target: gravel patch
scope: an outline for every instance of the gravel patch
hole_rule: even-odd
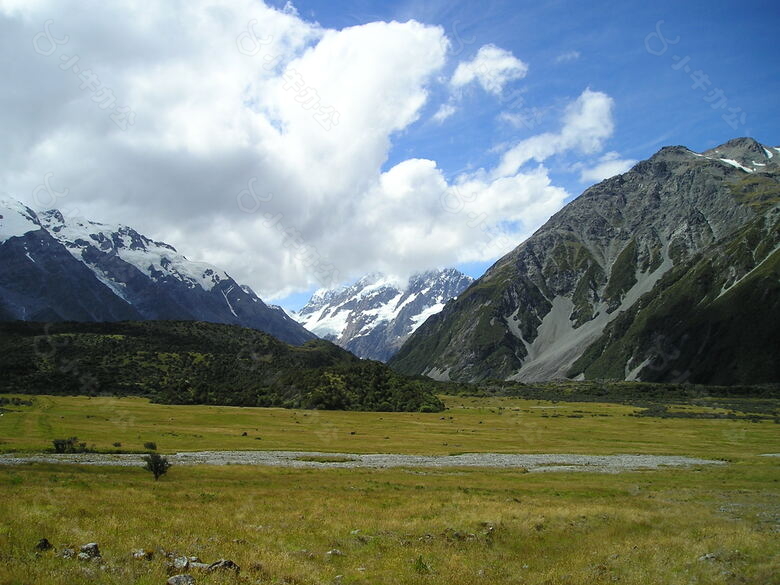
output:
[[[446,467],[524,468],[530,472],[598,472],[609,473],[666,467],[686,467],[696,465],[721,465],[723,461],[676,456],[623,454],[602,456],[565,454],[514,454],[472,453],[444,456],[430,456],[395,454],[358,454],[291,451],[205,451],[201,452],[185,452],[165,455],[173,465],[256,465],[301,468],[378,468],[411,467],[437,468]],[[0,464],[15,465],[31,463],[46,463],[131,466],[143,466],[143,454],[42,454],[38,455],[0,455]],[[305,457],[336,457],[348,459],[348,461],[323,461],[299,460]]]

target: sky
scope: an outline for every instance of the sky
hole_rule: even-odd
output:
[[[590,185],[627,170],[665,145],[683,145],[700,152],[738,136],[752,136],[766,145],[780,145],[778,32],[780,15],[775,3],[757,1],[742,9],[725,2],[600,2],[299,0],[295,1],[224,0],[140,1],[0,0],[0,189],[36,209],[60,208],[66,215],[131,226],[148,236],[173,244],[190,259],[213,263],[269,301],[297,310],[312,293],[377,271],[403,278],[421,270],[454,266],[476,278]]]

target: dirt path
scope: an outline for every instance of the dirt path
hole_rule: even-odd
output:
[[[639,455],[610,455],[604,456],[564,454],[510,454],[476,453],[446,456],[428,456],[393,454],[360,454],[278,451],[206,451],[202,452],[187,452],[165,455],[175,465],[222,465],[233,464],[274,466],[304,468],[322,468],[471,467],[523,468],[531,472],[569,472],[573,471],[614,473],[644,469],[657,469],[661,467],[686,467],[696,465],[725,464],[723,461],[692,458],[679,456]],[[53,463],[98,465],[141,466],[143,455],[135,454],[110,455],[106,454],[75,454],[67,455],[41,454],[37,455],[0,455],[0,464]]]

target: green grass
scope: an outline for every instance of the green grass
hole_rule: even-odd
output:
[[[302,469],[249,466],[174,466],[158,483],[142,468],[41,465],[0,466],[0,583],[63,585],[163,584],[167,578],[164,559],[132,560],[132,549],[161,549],[198,557],[207,562],[229,557],[243,567],[240,576],[195,574],[199,584],[453,584],[492,583],[531,584],[777,584],[780,565],[777,532],[780,528],[780,467],[777,459],[759,455],[780,452],[778,426],[768,421],[637,418],[635,405],[553,402],[507,398],[442,397],[448,409],[437,414],[294,411],[275,409],[158,405],[142,399],[35,396],[33,406],[9,405],[0,419],[0,450],[45,450],[53,437],[76,435],[102,449],[117,441],[132,449],[155,440],[161,453],[189,449],[279,449],[342,452],[458,453],[471,451],[676,454],[728,459],[729,465],[613,474],[573,473],[529,473],[508,469]],[[45,536],[57,547],[99,541],[105,568],[34,551],[35,543]],[[693,409],[706,412],[709,407],[698,403]],[[327,555],[336,548],[344,555]]]
[[[637,245],[636,239],[632,239],[618,255],[611,269],[610,277],[604,292],[605,298],[613,309],[619,306],[623,294],[627,292],[636,282]]]
[[[52,439],[76,436],[98,451],[116,452],[115,442],[120,442],[124,451],[144,451],[144,442],[156,442],[159,453],[206,450],[299,450],[332,453],[381,453],[448,454],[452,452],[559,453],[603,454],[634,453],[729,457],[756,455],[753,445],[762,445],[763,452],[780,452],[780,428],[770,421],[638,418],[632,415],[642,411],[642,407],[616,404],[551,402],[538,400],[441,396],[448,409],[442,413],[382,413],[154,404],[141,398],[35,396],[33,406],[4,407],[6,412],[0,420],[0,452],[37,452],[52,449]],[[721,412],[719,403],[713,407],[701,406],[701,412]]]
[[[733,183],[729,186],[733,197],[741,203],[762,210],[777,204],[780,200],[780,186],[777,181],[772,178],[761,175],[751,175]]]

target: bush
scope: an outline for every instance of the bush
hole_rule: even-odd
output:
[[[168,469],[173,465],[166,458],[156,453],[151,453],[144,458],[145,464],[145,469],[149,471],[153,474],[156,482],[162,475],[167,473]]]
[[[79,442],[76,436],[65,439],[54,439],[52,442],[56,453],[85,453],[88,451],[85,442]]]
[[[143,447],[149,450],[157,450],[157,446],[155,442],[145,442]]]

